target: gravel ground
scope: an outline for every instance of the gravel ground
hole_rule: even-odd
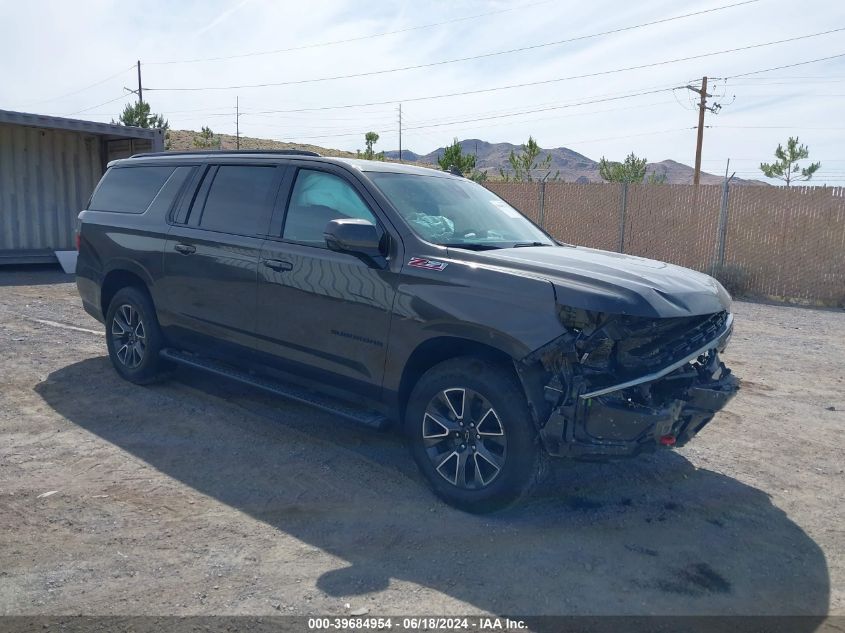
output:
[[[843,426],[845,415],[845,312],[736,302],[736,333],[724,359],[744,381],[740,395],[687,448],[614,464],[556,464],[551,482],[523,506],[494,516],[474,517],[444,506],[429,493],[397,437],[359,429],[335,417],[182,369],[168,382],[143,389],[120,380],[108,364],[101,325],[82,312],[72,279],[50,270],[0,270],[0,614],[299,614],[347,615],[367,608],[370,614],[845,614],[845,535],[843,531]]]

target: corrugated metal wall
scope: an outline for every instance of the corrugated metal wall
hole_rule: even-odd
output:
[[[106,149],[106,163],[118,159],[128,158],[135,154],[157,151],[154,147],[152,140],[144,139],[122,139],[118,140],[110,140],[105,143]]]
[[[0,251],[17,250],[70,250],[74,248],[74,230],[77,215],[83,208],[102,174],[99,137],[84,133],[0,124]]]

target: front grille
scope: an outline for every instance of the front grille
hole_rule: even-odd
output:
[[[617,367],[626,372],[637,372],[662,367],[682,359],[716,338],[723,329],[729,314],[723,311],[710,315],[651,320],[630,318],[621,324],[621,335],[617,339],[616,357]]]

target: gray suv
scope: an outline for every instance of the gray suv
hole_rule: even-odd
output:
[[[80,216],[77,280],[84,309],[105,324],[109,355],[119,375],[141,385],[165,376],[167,369],[180,364],[240,381],[380,429],[393,425],[405,435],[412,457],[435,492],[447,502],[473,512],[491,511],[516,501],[536,482],[546,455],[584,459],[620,458],[683,445],[702,429],[737,391],[737,380],[718,358],[733,331],[729,295],[708,275],[660,262],[559,243],[492,192],[469,180],[439,171],[398,164],[321,157],[307,152],[148,153],[112,163]]]

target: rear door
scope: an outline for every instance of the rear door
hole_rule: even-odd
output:
[[[257,268],[262,242],[266,235],[284,167],[267,163],[221,163],[208,165],[199,177],[194,193],[177,212],[165,246],[163,267],[167,294],[166,303],[168,313],[162,324],[168,334],[187,347],[202,346],[202,352],[226,355],[232,345],[254,347]]]
[[[258,277],[257,333],[266,340],[266,350],[286,361],[287,369],[371,397],[378,397],[381,389],[391,312],[398,275],[390,269],[396,258],[395,252],[384,269],[350,254],[334,252],[327,248],[322,232],[331,219],[352,217],[370,220],[384,232],[386,225],[379,216],[374,202],[363,187],[338,167],[321,163],[299,168],[288,177],[292,182],[283,221],[279,212],[261,254]],[[399,248],[398,240],[394,240],[393,247]]]

